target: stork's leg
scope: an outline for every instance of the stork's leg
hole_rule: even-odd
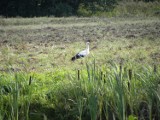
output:
[[[81,60],[80,64],[83,65],[83,60]]]

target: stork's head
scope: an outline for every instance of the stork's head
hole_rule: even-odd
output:
[[[86,45],[89,45],[89,42],[86,42]]]

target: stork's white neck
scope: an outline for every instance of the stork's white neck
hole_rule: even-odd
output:
[[[86,50],[89,55],[89,42],[87,42],[86,45]]]

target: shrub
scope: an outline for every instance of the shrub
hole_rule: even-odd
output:
[[[73,12],[73,9],[69,4],[65,3],[60,3],[56,5],[55,11],[55,15],[56,17],[67,16],[71,16]]]
[[[109,16],[123,16],[121,17],[128,16],[136,16],[140,17],[149,16],[157,16],[158,11],[160,11],[160,3],[158,2],[146,2],[148,3],[140,1],[138,2],[127,2],[121,1],[123,2],[119,2],[117,6],[116,6],[112,12],[108,13]]]

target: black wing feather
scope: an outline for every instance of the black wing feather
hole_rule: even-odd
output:
[[[85,57],[83,56],[85,55],[77,54],[71,58],[72,61],[76,61],[75,60],[80,58],[83,57]]]

